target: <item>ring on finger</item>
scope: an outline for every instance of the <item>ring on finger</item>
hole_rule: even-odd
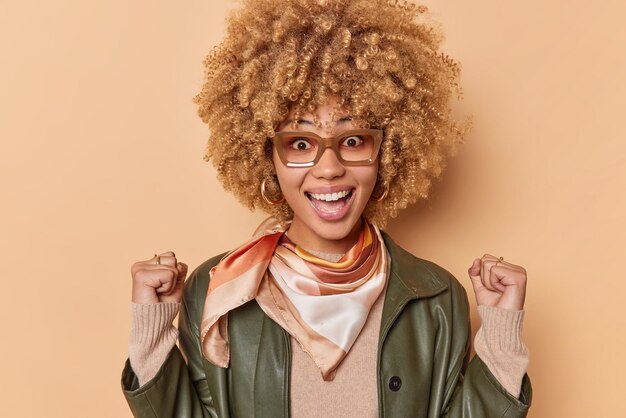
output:
[[[154,256],[156,259],[156,264],[159,265],[161,264],[160,260],[160,256],[156,254]]]

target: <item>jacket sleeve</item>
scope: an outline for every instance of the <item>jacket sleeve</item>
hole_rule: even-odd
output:
[[[470,354],[469,307],[465,290],[456,279],[452,278],[450,285],[453,301],[453,315],[467,319],[452,321],[458,329],[452,331],[458,335],[466,335],[464,345],[460,345],[457,349],[462,351],[453,356],[457,361],[451,365],[449,376],[449,396],[443,411],[442,418],[519,418],[526,417],[532,400],[532,388],[528,375],[524,376],[519,398],[514,397],[502,386],[490,371],[484,362],[476,355],[468,362]]]
[[[162,366],[153,378],[140,387],[136,376],[127,359],[122,375],[122,388],[126,399],[134,416],[140,418],[217,418],[218,416],[214,407],[202,363],[198,328],[197,323],[192,320],[193,309],[189,305],[194,302],[188,297],[189,292],[185,292],[181,306],[179,317],[179,341],[182,351],[187,356],[187,363],[177,346],[173,347]],[[187,282],[193,281],[191,276]]]

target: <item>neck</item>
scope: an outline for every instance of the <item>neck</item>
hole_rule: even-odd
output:
[[[303,247],[304,250],[313,255],[321,259],[332,262],[336,263],[337,262],[345,255],[341,253],[328,253],[320,252],[304,248]]]

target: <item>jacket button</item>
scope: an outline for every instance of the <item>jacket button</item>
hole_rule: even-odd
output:
[[[402,383],[401,379],[397,376],[394,376],[390,378],[389,383],[389,388],[393,391],[395,392],[399,390],[402,384]]]

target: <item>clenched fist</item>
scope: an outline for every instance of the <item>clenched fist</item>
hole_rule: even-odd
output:
[[[526,270],[522,267],[502,260],[489,254],[485,254],[482,258],[478,258],[474,260],[468,271],[475,293],[477,304],[512,310],[523,310],[526,292],[527,276]]]
[[[132,302],[139,304],[152,304],[162,302],[181,302],[184,282],[187,272],[188,267],[185,263],[178,262],[173,252],[169,251],[163,253],[148,260],[135,262],[131,268],[131,274],[133,279],[132,290]]]

